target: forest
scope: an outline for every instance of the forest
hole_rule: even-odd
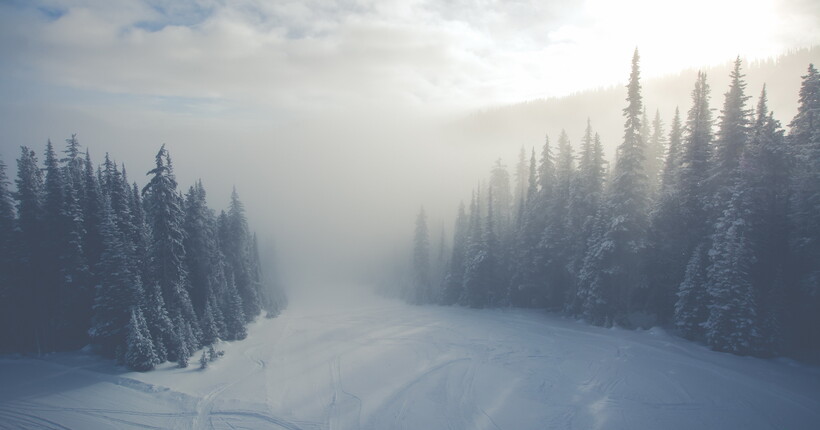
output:
[[[277,286],[264,284],[256,237],[249,229],[243,204],[234,188],[228,209],[218,214],[207,206],[205,189],[200,179],[184,195],[178,187],[171,158],[164,144],[156,155],[156,166],[146,174],[150,178],[144,188],[129,182],[125,167],[106,154],[103,163],[95,167],[87,148],[84,155],[76,135],[71,136],[60,156],[49,139],[42,167],[35,151],[23,145],[17,163],[16,190],[12,192],[6,166],[0,159],[0,340],[3,353],[46,353],[87,347],[134,370],[147,371],[168,360],[184,368],[195,351],[207,346],[200,363],[205,366],[220,353],[213,347],[221,340],[239,340],[246,337],[246,325],[264,311],[268,317],[275,317],[287,303]]]
[[[668,129],[657,110],[651,122],[642,96],[639,53],[634,52],[623,114],[623,134],[612,164],[606,160],[601,140],[588,119],[577,155],[564,130],[553,146],[548,136],[538,154],[521,149],[513,179],[500,160],[493,167],[488,181],[479,183],[467,205],[460,203],[449,248],[443,234],[437,250],[432,250],[427,215],[422,207],[416,221],[411,265],[400,293],[410,303],[494,307],[542,308],[606,327],[644,328],[663,326],[688,339],[701,342],[718,351],[766,357],[783,355],[813,362],[820,360],[820,336],[814,328],[820,326],[820,76],[813,64],[802,78],[797,113],[785,129],[768,108],[765,84],[760,90],[756,105],[752,107],[739,56],[735,62],[719,113],[711,105],[712,92],[705,72],[697,74],[688,111],[676,110]]]

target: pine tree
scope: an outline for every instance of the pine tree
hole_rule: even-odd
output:
[[[14,210],[14,204],[10,190],[8,189],[9,181],[7,176],[5,163],[0,158],[0,351],[5,351],[14,347],[13,337],[17,322],[12,320],[18,300],[19,291],[15,291],[13,273],[15,256],[13,252],[14,246],[15,215]]]
[[[759,332],[761,343],[757,352],[763,354],[774,354],[779,349],[780,329],[784,316],[783,308],[786,291],[784,273],[790,261],[788,242],[789,231],[788,216],[790,195],[791,159],[781,125],[768,110],[765,84],[756,108],[756,119],[752,126],[747,147],[741,159],[739,181],[748,192],[751,202],[748,220],[753,253],[756,261],[751,267],[751,277],[755,296],[758,302]]]
[[[240,295],[237,290],[232,272],[227,278],[226,299],[226,311],[224,312],[226,327],[226,340],[241,340],[248,336],[244,325],[245,323],[244,309]]]
[[[186,265],[189,277],[192,304],[197,314],[201,316],[205,309],[205,304],[211,290],[210,280],[211,276],[213,255],[218,251],[216,247],[215,217],[212,211],[207,207],[205,190],[200,180],[190,188],[185,199],[185,217],[184,224],[185,236],[184,243],[185,247]]]
[[[41,261],[39,272],[43,288],[38,305],[37,321],[41,335],[41,349],[48,351],[54,350],[56,345],[55,330],[59,323],[57,319],[58,314],[57,310],[61,287],[60,273],[62,268],[59,256],[67,251],[61,249],[62,242],[66,232],[62,229],[65,225],[63,208],[64,204],[64,182],[63,171],[59,167],[57,157],[52,144],[48,139],[45,156],[45,168],[43,214],[43,232],[45,236],[41,245],[45,245],[46,241],[52,242],[52,246],[42,246],[39,252]]]
[[[588,252],[593,254],[585,270],[600,270],[594,277],[601,278],[596,281],[586,275],[587,282],[595,282],[595,288],[587,288],[587,309],[594,314],[586,316],[597,323],[608,323],[617,314],[626,315],[634,311],[643,310],[647,293],[642,264],[646,238],[648,202],[647,197],[647,180],[644,170],[644,141],[640,133],[642,105],[640,90],[639,56],[636,49],[632,61],[632,69],[628,86],[627,106],[623,111],[625,119],[624,139],[617,151],[617,158],[612,181],[607,194],[605,213],[609,220],[608,225]]]
[[[682,138],[683,132],[679,109],[676,107],[666,149],[663,168],[661,176],[661,185],[660,189],[661,195],[669,195],[677,184],[678,176],[681,165]]]
[[[514,244],[513,205],[513,196],[510,190],[510,176],[505,165],[501,161],[501,159],[497,159],[491,171],[488,189],[488,196],[492,196],[492,202],[488,202],[488,211],[490,206],[493,212],[492,216],[494,229],[493,235],[496,242],[494,252],[496,278],[499,282],[509,280],[509,276]],[[494,286],[493,300],[495,305],[509,304],[509,297],[506,284],[502,287],[498,284]]]
[[[179,368],[187,368],[189,363],[188,360],[192,354],[193,350],[189,341],[193,334],[189,323],[183,319],[179,313],[174,321],[175,337],[174,341],[172,342],[173,354],[176,358],[176,361]]]
[[[114,212],[107,197],[103,203],[103,213],[101,229],[104,248],[98,269],[100,274],[100,283],[96,288],[93,309],[92,323],[89,334],[93,342],[101,346],[104,354],[110,357],[114,356],[118,349],[126,346],[127,327],[132,307],[139,306],[144,296],[141,282],[129,269],[128,254],[123,241],[123,236],[114,222]]]
[[[42,311],[42,304],[37,301],[46,294],[41,273],[42,259],[41,247],[44,242],[43,221],[43,209],[44,189],[43,178],[35,153],[23,145],[18,162],[18,176],[16,180],[17,220],[17,250],[18,257],[16,263],[18,268],[12,275],[17,279],[16,290],[12,293],[18,300],[11,319],[18,322],[20,328],[16,331],[16,340],[20,350],[43,352],[43,334],[41,322],[47,320]]]
[[[576,311],[578,315],[582,316],[589,322],[596,325],[611,325],[613,318],[613,305],[615,301],[615,292],[610,281],[612,260],[614,252],[614,241],[607,237],[606,220],[608,216],[607,207],[602,207],[596,217],[578,278],[578,289],[576,293],[575,301],[571,308]]]
[[[91,272],[89,282],[91,286],[99,284],[99,274],[95,269],[98,265],[103,251],[102,236],[100,230],[101,226],[102,204],[102,190],[92,162],[88,149],[85,154],[84,162],[85,166],[83,174],[84,194],[82,198],[83,226],[85,233],[83,240],[83,247],[87,262]]]
[[[546,204],[546,221],[539,246],[545,273],[545,303],[548,308],[555,309],[563,309],[566,291],[574,289],[571,285],[573,277],[568,271],[571,260],[573,234],[572,236],[569,209],[574,206],[572,200],[572,185],[575,179],[574,157],[569,139],[566,133],[563,129],[558,140],[558,152],[555,162],[555,184],[552,197]]]
[[[792,243],[793,254],[799,258],[798,269],[800,273],[799,281],[804,288],[816,296],[820,289],[820,226],[820,74],[812,63],[803,79],[800,90],[798,112],[790,123],[789,141],[794,153],[795,165],[793,184],[794,194],[792,198],[791,222],[794,232]]]
[[[444,282],[444,286],[442,294],[442,304],[450,305],[454,304],[458,301],[461,291],[465,266],[468,230],[468,220],[465,211],[464,202],[459,204],[458,214],[455,223],[453,241],[452,252]]]
[[[652,123],[651,132],[643,135],[646,140],[646,173],[648,180],[650,195],[656,197],[661,185],[661,176],[664,164],[664,149],[666,145],[666,141],[659,110],[658,112],[657,109]],[[644,124],[646,130],[648,127],[648,122]]]
[[[416,219],[415,229],[413,261],[414,275],[414,287],[413,302],[417,304],[423,304],[432,303],[433,298],[432,294],[430,270],[430,252],[429,235],[428,231],[425,211],[422,207]]]
[[[755,352],[759,343],[759,321],[751,276],[751,266],[755,262],[747,219],[750,205],[748,192],[741,186],[735,186],[727,208],[719,219],[715,231],[712,247],[709,253],[711,263],[707,271],[707,287],[709,316],[704,326],[707,343],[715,350],[743,355]]]
[[[529,165],[524,146],[520,148],[518,163],[516,164],[515,175],[516,182],[514,195],[511,204],[515,206],[516,212],[512,214],[513,218],[517,218],[521,216],[519,212],[520,203],[526,199],[526,194],[529,187]]]
[[[223,252],[235,278],[236,286],[242,300],[244,317],[249,321],[259,314],[261,309],[260,293],[255,287],[252,281],[251,256],[250,252],[251,248],[250,235],[243,205],[235,188],[231,196],[231,201],[225,220],[224,228],[221,234],[221,243]]]
[[[573,248],[570,263],[574,287],[568,293],[565,310],[571,314],[576,315],[581,312],[582,302],[578,282],[593,231],[596,217],[600,209],[606,172],[602,146],[599,135],[593,132],[589,118],[582,143],[578,171],[572,192],[570,216],[572,238],[569,245]]]
[[[506,234],[510,226],[512,219],[512,215],[511,211],[513,204],[513,197],[510,191],[510,178],[506,167],[501,161],[501,159],[497,159],[491,171],[489,185],[493,198],[492,205],[494,209],[495,227],[496,229],[495,234],[499,237]]]
[[[200,369],[203,370],[207,368],[208,366],[209,361],[205,350],[203,350],[202,354],[199,361],[200,365]]]
[[[151,281],[159,284],[166,307],[178,336],[169,341],[192,341],[192,344],[178,345],[165,344],[168,348],[169,358],[175,356],[179,360],[181,352],[193,350],[199,346],[197,341],[199,336],[198,330],[193,331],[193,337],[184,336],[179,331],[185,328],[177,324],[187,323],[188,327],[199,327],[187,288],[188,275],[185,265],[184,230],[182,226],[184,215],[170,158],[163,144],[156,156],[156,167],[147,173],[153,176],[142,191],[153,234],[150,247],[152,258],[152,266]]]
[[[803,76],[799,95],[798,112],[790,123],[789,145],[793,153],[794,165],[791,186],[793,192],[790,199],[789,217],[791,234],[790,239],[790,254],[791,258],[789,283],[792,287],[788,299],[788,305],[791,310],[786,333],[789,337],[791,352],[812,360],[820,360],[820,339],[815,331],[807,331],[804,327],[817,327],[820,323],[820,315],[817,311],[820,306],[820,75],[814,65],[810,64],[806,75]]]
[[[168,360],[175,360],[175,357],[169,349],[173,342],[174,338],[174,331],[173,324],[168,314],[159,283],[154,283],[146,287],[145,296],[145,301],[142,312],[143,312],[157,358],[159,364]]]
[[[730,74],[730,86],[725,98],[716,137],[710,180],[714,195],[713,206],[719,213],[721,205],[729,199],[732,188],[735,184],[741,157],[748,140],[751,111],[745,107],[750,97],[745,94],[746,83],[743,79],[745,75],[741,74],[741,61],[739,56],[735,61],[733,70]]]
[[[220,331],[216,320],[214,306],[209,298],[206,303],[200,322],[202,334],[202,343],[205,345],[209,345],[220,339]]]
[[[685,270],[683,279],[676,293],[677,298],[674,309],[674,321],[677,328],[684,337],[695,340],[703,340],[704,332],[702,325],[706,320],[709,312],[707,306],[709,302],[706,289],[708,260],[707,250],[705,243],[701,243],[693,252]]]
[[[472,307],[485,307],[487,298],[485,286],[489,278],[486,248],[485,243],[486,237],[485,230],[482,225],[480,194],[475,191],[471,202],[467,254],[465,262],[465,271],[463,279],[462,294],[459,303]]]
[[[533,150],[530,160],[528,186],[526,198],[522,203],[523,208],[520,218],[516,240],[517,247],[515,260],[516,264],[514,268],[508,294],[510,303],[515,306],[526,307],[533,307],[543,304],[543,299],[539,285],[542,272],[538,258],[538,247],[543,229],[541,219],[535,152]]]
[[[125,363],[130,369],[142,372],[152,370],[159,362],[154,350],[153,343],[150,336],[146,322],[139,307],[132,307],[130,314],[130,321],[128,325],[127,346],[125,356]]]
[[[708,250],[711,246],[709,234],[708,210],[712,191],[708,188],[711,155],[712,125],[711,111],[709,107],[709,86],[704,73],[699,73],[692,94],[692,106],[688,112],[685,137],[680,156],[680,167],[675,179],[675,185],[669,196],[665,198],[664,212],[658,214],[656,230],[664,233],[660,240],[666,248],[655,255],[668,259],[668,264],[658,267],[658,273],[672,285],[678,283],[677,303],[675,305],[676,326],[687,325],[689,321],[678,321],[677,318],[684,315],[700,315],[698,310],[689,310],[691,303],[680,303],[683,297],[680,293],[682,289],[701,291],[705,286],[680,283],[685,275],[682,271],[687,260],[691,266],[692,261],[705,262],[692,254],[699,245]],[[700,282],[703,277],[689,277],[687,282]],[[699,334],[692,330],[692,336]]]
[[[93,301],[93,286],[91,282],[91,272],[83,246],[85,232],[81,196],[83,192],[82,183],[82,161],[77,158],[76,137],[72,135],[67,152],[72,158],[68,158],[64,167],[63,205],[60,218],[59,237],[54,237],[58,243],[58,274],[56,314],[57,325],[55,329],[55,346],[59,349],[76,349],[88,343],[87,330],[90,320]]]

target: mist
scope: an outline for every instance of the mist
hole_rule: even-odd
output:
[[[820,74],[812,64],[820,64],[820,3],[815,0],[574,1],[428,0],[0,0],[0,428],[185,428],[392,429],[810,428],[820,421],[820,214]]]
[[[375,279],[387,261],[408,254],[414,214],[424,205],[437,239],[442,228],[449,237],[458,200],[466,199],[498,157],[511,166],[521,146],[539,146],[545,134],[555,137],[564,127],[576,143],[590,114],[583,105],[572,108],[576,120],[560,123],[542,117],[525,125],[473,129],[462,119],[482,110],[545,97],[559,97],[602,86],[622,87],[626,74],[626,60],[636,44],[642,47],[647,78],[669,75],[683,69],[724,63],[738,53],[752,59],[765,59],[817,41],[817,13],[810,1],[742,8],[746,22],[762,22],[772,13],[788,24],[767,27],[758,36],[773,35],[763,44],[755,39],[709,43],[709,49],[690,50],[692,40],[673,35],[646,37],[663,15],[689,13],[684,10],[657,10],[642,2],[632,5],[655,17],[652,21],[589,4],[579,7],[562,2],[508,8],[498,3],[476,7],[445,3],[427,7],[413,3],[266,4],[246,1],[231,6],[205,2],[172,3],[152,1],[133,3],[41,1],[32,4],[6,3],[2,7],[2,87],[6,96],[0,105],[0,123],[5,131],[0,154],[13,171],[18,145],[28,145],[41,153],[47,138],[58,144],[75,132],[97,162],[107,152],[126,165],[131,179],[141,183],[160,144],[167,143],[183,188],[202,178],[212,206],[224,207],[234,185],[247,205],[250,221],[266,246],[275,248],[281,275],[296,284],[298,278]],[[619,105],[595,107],[612,113],[593,118],[611,154],[619,138]],[[648,28],[611,37],[609,17],[616,12],[625,20]],[[799,81],[795,75],[788,90],[776,93],[792,94]],[[685,106],[688,88],[673,103]],[[671,118],[670,103],[664,104],[664,117]]]

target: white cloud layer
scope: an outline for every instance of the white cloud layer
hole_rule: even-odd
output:
[[[3,73],[8,76],[25,76],[52,84],[108,93],[188,98],[212,103],[271,106],[287,110],[344,109],[390,105],[428,110],[474,107],[570,93],[587,87],[612,84],[623,80],[632,48],[641,47],[644,75],[668,74],[682,68],[725,61],[737,54],[752,57],[772,56],[790,48],[820,43],[820,14],[814,2],[790,1],[697,0],[673,2],[647,0],[527,1],[421,1],[417,0],[281,1],[180,1],[43,0],[0,5],[0,54],[4,60]]]

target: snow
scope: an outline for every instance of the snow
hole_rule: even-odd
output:
[[[260,319],[249,327],[248,340],[221,344],[226,354],[203,371],[194,366],[182,370],[168,363],[149,373],[129,372],[84,350],[38,358],[0,357],[0,428],[59,429],[155,428],[160,429],[396,429],[729,429],[808,429],[820,422],[820,369],[786,360],[763,360],[714,352],[659,330],[635,331],[594,327],[572,320],[528,310],[478,310],[454,307],[415,306],[340,290],[321,301],[293,298],[290,307],[274,320]]]

